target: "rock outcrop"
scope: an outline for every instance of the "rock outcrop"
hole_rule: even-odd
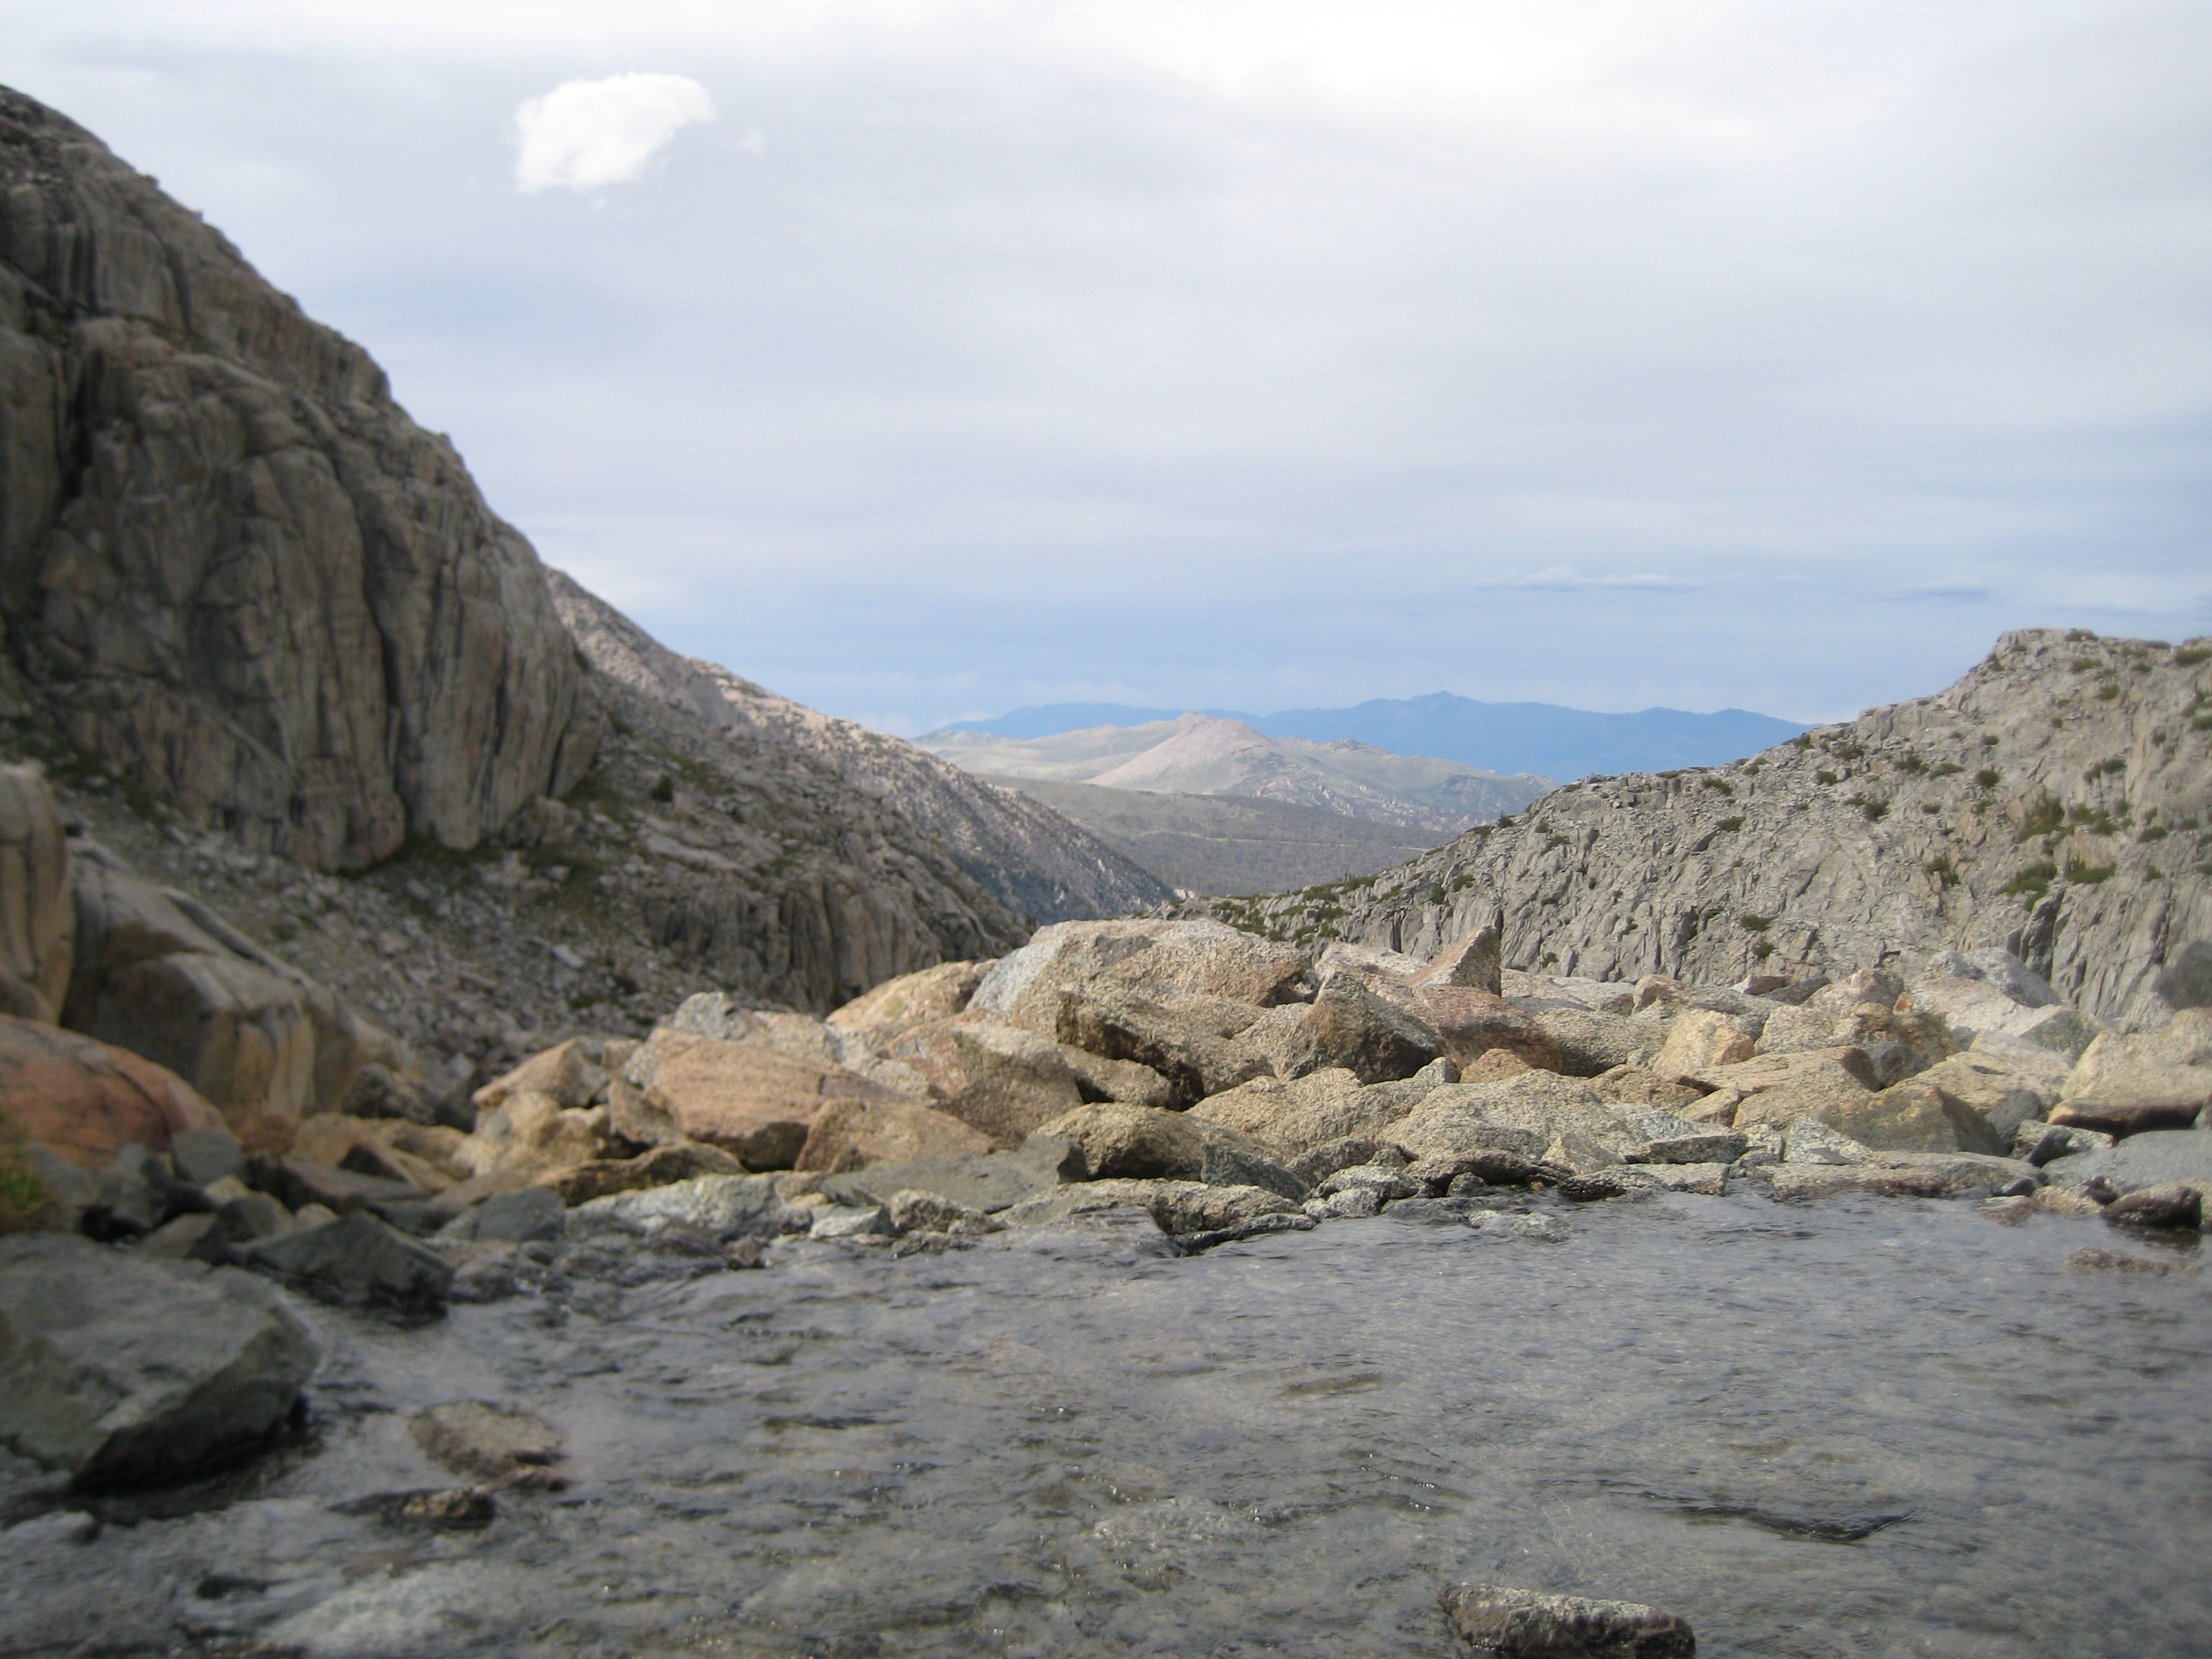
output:
[[[1192,902],[1178,908],[1298,942],[1339,939],[1423,955],[1490,921],[1503,921],[1508,963],[1528,970],[1626,982],[1654,973],[1711,983],[1892,963],[1916,973],[1941,951],[1998,947],[2014,953],[2081,1012],[2124,1023],[2154,1023],[2174,1008],[2212,1003],[2212,646],[2096,638],[2083,631],[2027,630],[2005,635],[1990,658],[1941,695],[1880,708],[1721,769],[1584,780],[1546,796],[1513,822],[1477,830],[1380,876],[1273,899]]]
[[[548,574],[556,605],[584,655],[599,672],[640,694],[694,715],[710,728],[809,757],[872,799],[881,801],[949,851],[963,870],[1012,911],[1041,922],[1127,914],[1172,896],[1162,881],[1064,815],[1008,788],[981,781],[909,743],[793,702],[711,663],[674,653],[561,572]]]
[[[19,94],[0,89],[0,614],[5,623],[5,702],[49,716],[76,746],[187,817],[319,870],[359,868],[388,856],[411,836],[461,850],[480,844],[538,797],[564,793],[591,764],[601,718],[528,544],[489,510],[451,445],[410,420],[371,358],[266,284],[228,241],[66,118]]]

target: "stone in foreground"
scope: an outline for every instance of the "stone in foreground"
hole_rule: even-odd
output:
[[[1470,1651],[1482,1659],[1692,1659],[1696,1646],[1691,1626],[1680,1618],[1641,1604],[1585,1599],[1489,1584],[1472,1583],[1448,1587],[1439,1597],[1449,1623]]]
[[[240,1273],[138,1261],[76,1237],[37,1234],[0,1242],[0,1441],[47,1466],[69,1472],[80,1487],[112,1487],[172,1480],[202,1474],[258,1449],[286,1425],[319,1354],[307,1331],[266,1286]]]
[[[371,1310],[410,1322],[435,1317],[442,1312],[454,1272],[444,1258],[364,1212],[356,1211],[319,1227],[304,1227],[237,1252],[241,1261],[278,1275],[315,1298],[342,1306]]]

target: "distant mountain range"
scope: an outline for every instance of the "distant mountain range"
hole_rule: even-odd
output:
[[[1490,703],[1440,692],[1411,699],[1376,699],[1348,708],[1292,710],[1262,716],[1217,709],[1197,712],[1241,723],[1266,736],[1328,743],[1348,739],[1407,756],[1436,757],[1499,774],[1532,774],[1559,780],[1718,764],[1758,753],[1809,729],[1799,724],[1735,708],[1705,714],[1658,707],[1631,714],[1601,714],[1534,702]],[[1186,711],[1099,703],[1027,707],[996,719],[954,723],[917,741],[934,749],[948,733],[974,732],[1018,739],[1041,738],[1103,726],[1140,727],[1173,720]]]
[[[1412,838],[1439,838],[1522,807],[1554,786],[1542,776],[1505,777],[1449,759],[1398,754],[1351,738],[1319,742],[1296,737],[1272,737],[1233,719],[1188,713],[1176,718],[1124,726],[1104,725],[1035,738],[1009,738],[985,732],[945,730],[916,739],[917,745],[970,772],[1094,785],[1111,789],[1175,795],[1243,797],[1304,806],[1407,831]]]

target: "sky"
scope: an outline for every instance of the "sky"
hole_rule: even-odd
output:
[[[2172,641],[2212,630],[2212,5],[2069,0],[822,0],[822,3],[0,0],[0,81],[61,108],[228,234],[270,280],[378,356],[413,416],[454,440],[493,505],[541,550],[666,641],[812,705],[903,734],[1032,703],[1088,701],[1270,710],[1447,691],[1601,709],[1741,707],[1813,722],[1942,688],[2012,627],[2064,625]]]

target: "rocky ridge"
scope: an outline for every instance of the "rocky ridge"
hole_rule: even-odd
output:
[[[1513,821],[1477,830],[1382,874],[1283,896],[1189,902],[1174,914],[1212,916],[1291,940],[1344,939],[1420,955],[1486,921],[1500,922],[1513,966],[1604,981],[1658,973],[1711,982],[1886,962],[1913,971],[1942,951],[2002,948],[2017,954],[2087,1012],[2135,1024],[2212,997],[2212,646],[2098,638],[2081,630],[2025,630],[2004,635],[1990,657],[1943,693],[1878,709],[1724,767],[1583,781],[1548,794]]]
[[[713,663],[672,653],[561,572],[548,575],[556,608],[584,655],[601,674],[694,715],[714,729],[787,747],[837,774],[856,790],[886,805],[948,848],[964,871],[1012,912],[1043,922],[1130,913],[1171,896],[1160,879],[1069,818],[1014,791],[976,779],[917,746],[783,698]]]
[[[1532,775],[1501,776],[1455,761],[1392,751],[1348,738],[1322,743],[1294,737],[1271,737],[1236,719],[1188,713],[1174,720],[1127,727],[1105,726],[1024,741],[950,728],[923,736],[918,744],[972,772],[1010,775],[1178,795],[1244,797],[1314,808],[1418,835],[1446,835],[1522,806],[1550,787],[1550,780]]]

